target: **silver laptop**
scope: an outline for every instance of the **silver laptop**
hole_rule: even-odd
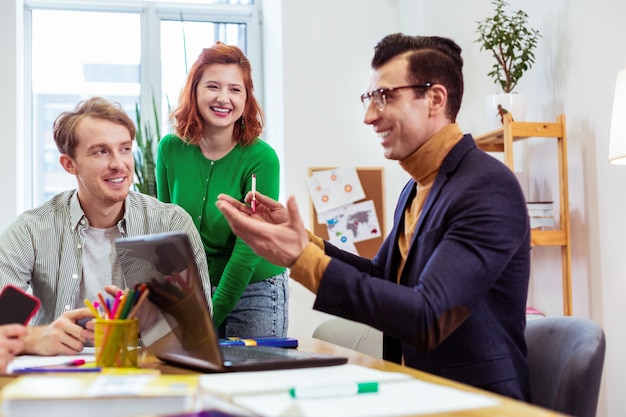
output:
[[[143,304],[138,315],[140,336],[144,348],[161,360],[181,366],[207,372],[266,370],[324,366],[343,364],[348,361],[345,357],[299,351],[295,349],[257,346],[244,347],[234,346],[220,346],[216,330],[211,319],[206,299],[211,293],[204,291],[188,236],[182,232],[168,232],[129,238],[116,239],[115,244],[127,288],[135,288],[143,284],[149,289],[148,302]]]

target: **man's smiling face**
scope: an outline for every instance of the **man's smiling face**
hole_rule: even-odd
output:
[[[134,162],[132,150],[132,139],[128,130],[125,126],[106,120],[90,117],[86,117],[79,122],[75,133],[77,141],[73,157],[65,154],[61,156],[61,165],[70,173],[76,176],[78,184],[78,194],[82,205],[107,207],[123,203],[132,184],[134,171]]]

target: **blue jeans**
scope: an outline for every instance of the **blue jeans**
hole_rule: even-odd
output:
[[[275,335],[283,337],[287,335],[288,323],[288,277],[286,271],[281,274],[261,281],[249,284],[238,302],[218,329],[219,337],[249,337]]]

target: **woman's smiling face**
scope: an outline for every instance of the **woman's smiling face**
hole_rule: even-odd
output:
[[[235,64],[213,64],[206,67],[196,88],[198,111],[204,122],[212,127],[233,128],[235,123],[243,114],[247,96],[241,68]]]

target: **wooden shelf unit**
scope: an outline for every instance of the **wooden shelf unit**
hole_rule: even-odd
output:
[[[557,152],[559,184],[559,224],[560,230],[546,230],[532,229],[531,234],[531,246],[559,246],[561,250],[563,301],[563,313],[567,316],[572,315],[571,257],[570,227],[566,135],[566,119],[564,114],[559,115],[555,123],[537,122],[516,122],[511,120],[510,114],[505,114],[503,118],[503,128],[492,131],[476,137],[475,141],[478,147],[487,152],[502,152],[505,164],[514,171],[513,142],[535,137],[553,138],[557,140]]]

